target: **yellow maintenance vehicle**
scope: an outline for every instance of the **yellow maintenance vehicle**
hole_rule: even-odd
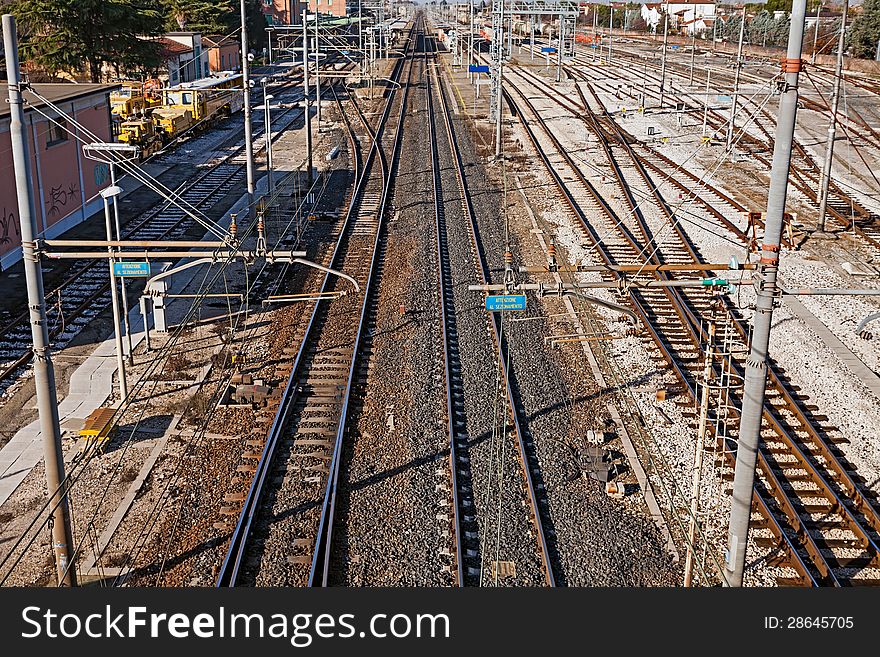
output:
[[[122,82],[122,86],[110,95],[111,113],[123,121],[135,116],[148,114],[150,110],[160,105],[162,100],[158,90],[158,80],[149,80],[145,82],[127,80]]]

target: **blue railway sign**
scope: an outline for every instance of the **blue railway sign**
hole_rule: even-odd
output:
[[[542,47],[541,50],[542,53],[554,53],[556,52],[556,48],[554,47]]]
[[[522,311],[526,310],[526,295],[491,295],[486,297],[485,306],[487,311],[493,312],[506,311]]]
[[[489,73],[489,65],[469,65],[469,73]]]
[[[150,263],[145,261],[114,262],[114,275],[122,277],[149,277],[151,272]]]

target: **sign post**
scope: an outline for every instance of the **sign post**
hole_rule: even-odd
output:
[[[526,295],[490,295],[486,297],[485,305],[486,310],[492,312],[515,311],[526,311]]]
[[[114,276],[125,277],[149,277],[151,272],[150,267],[150,263],[146,261],[130,261],[126,262],[118,261],[113,263],[114,271]]]

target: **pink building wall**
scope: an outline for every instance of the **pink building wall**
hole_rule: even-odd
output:
[[[33,185],[37,228],[41,237],[52,239],[80,222],[102,207],[98,191],[109,184],[107,165],[86,159],[82,153],[82,142],[112,141],[111,133],[108,91],[102,91],[74,100],[55,103],[68,117],[68,128],[74,130],[73,119],[92,135],[80,134],[81,141],[68,133],[67,139],[53,144],[53,124],[39,112],[55,117],[55,112],[43,106],[37,110],[26,107],[25,122]],[[19,216],[15,185],[9,129],[9,116],[0,118],[0,269],[5,269],[21,259]]]

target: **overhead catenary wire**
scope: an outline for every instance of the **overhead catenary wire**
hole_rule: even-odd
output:
[[[176,192],[166,187],[136,164],[124,158],[116,158],[116,154],[108,154],[116,165],[183,212],[188,216],[218,237],[227,237],[227,232],[192,205]],[[38,106],[32,105],[33,110],[48,120],[60,127],[82,144],[86,145],[102,142],[101,138],[81,124],[53,103],[47,98],[31,88],[30,91],[42,101],[48,107],[74,125],[77,130],[73,130],[68,126],[61,123],[54,117],[46,113]],[[91,142],[84,139],[80,136],[80,132],[90,138]]]

